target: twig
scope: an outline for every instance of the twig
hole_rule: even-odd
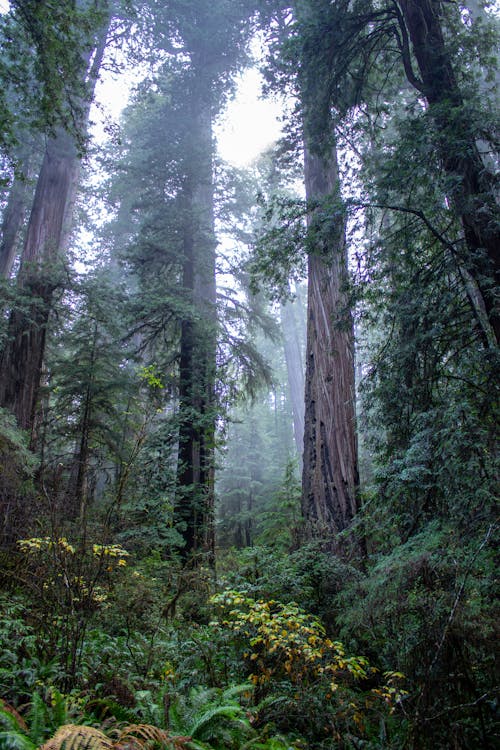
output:
[[[480,552],[485,546],[487,544],[495,526],[494,524],[491,524],[484,538],[472,557],[466,570],[461,584],[456,596],[447,621],[442,634],[439,644],[429,669],[429,673],[433,671],[445,642],[446,637],[450,627],[454,619],[457,608],[463,595],[466,583],[476,559]]]

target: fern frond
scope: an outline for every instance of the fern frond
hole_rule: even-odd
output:
[[[0,731],[0,750],[35,750],[35,746],[28,737],[16,731]]]
[[[50,725],[48,719],[48,713],[47,706],[41,695],[37,691],[32,694],[27,716],[29,728],[29,735],[32,741],[37,745],[41,744],[46,736],[46,727]]]
[[[12,716],[15,721],[17,728],[24,732],[28,732],[28,726],[19,712],[15,708],[5,701],[0,699],[0,713],[7,714],[8,717]]]
[[[95,728],[89,726],[69,724],[61,726],[53,737],[41,746],[39,750],[113,750],[113,742],[101,731]]]
[[[133,723],[136,717],[133,711],[129,708],[123,706],[112,698],[108,697],[96,698],[87,703],[85,709],[85,713],[96,717],[100,725],[107,721],[109,723],[114,720],[123,724],[127,723]]]
[[[245,682],[230,687],[224,690],[222,695],[225,700],[238,696],[242,694],[252,694],[255,686],[249,682]]]
[[[245,727],[249,724],[242,716],[242,711],[240,707],[233,704],[234,705],[219,706],[208,709],[195,723],[190,729],[193,737],[199,734],[202,730],[207,729],[214,719],[222,718],[227,719],[231,722]]]
[[[14,731],[28,732],[28,728],[23,718],[14,707],[4,701],[0,701],[0,724],[4,726],[7,729],[11,729]]]
[[[121,730],[114,745],[115,749],[124,748],[128,750],[143,750],[149,745],[159,745],[176,750],[180,750],[187,747],[191,737],[173,736],[156,726],[148,724],[135,724],[127,726]]]

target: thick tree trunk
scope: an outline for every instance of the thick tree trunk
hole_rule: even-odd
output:
[[[311,214],[310,231],[316,231],[317,252],[309,255],[305,404],[302,510],[307,525],[314,535],[329,539],[334,549],[340,549],[337,534],[349,527],[358,509],[357,494],[358,477],[355,417],[355,388],[353,342],[353,324],[345,288],[347,272],[347,261],[343,220],[325,232],[325,228],[317,226],[317,216]],[[338,195],[338,176],[336,154],[334,147],[321,157],[305,148],[305,174],[307,200],[319,200]]]
[[[421,89],[429,104],[429,111],[436,128],[436,144],[444,170],[451,179],[449,191],[451,200],[463,227],[467,252],[457,251],[460,260],[476,283],[482,297],[483,302],[498,345],[500,342],[500,313],[498,301],[498,290],[500,286],[500,225],[498,207],[495,197],[495,182],[493,176],[485,167],[477,146],[476,137],[455,76],[446,47],[440,20],[440,2],[436,0],[398,0],[412,45],[421,78]]]
[[[212,161],[213,146],[211,109],[204,97],[195,92],[193,96],[193,126],[197,131],[195,140],[198,158],[194,158],[188,184],[185,193],[183,286],[193,307],[181,325],[179,388],[179,443],[176,502],[174,520],[179,526],[185,542],[183,555],[186,560],[200,553],[208,554],[210,562],[214,560],[214,476],[216,325],[215,239],[214,224]]]
[[[80,162],[75,135],[60,129],[55,136],[48,140],[37,184],[22,255],[19,276],[19,287],[26,296],[27,306],[14,308],[9,319],[7,341],[0,358],[0,406],[10,409],[14,413],[21,428],[31,430],[34,423],[45,346],[46,330],[52,306],[54,290],[62,283],[61,269],[66,244],[69,238],[71,217],[77,190]],[[90,68],[83,71],[89,89],[89,99],[83,107],[81,128],[83,132],[87,125],[90,102],[104,54],[107,31],[107,26],[101,30]],[[92,57],[89,52],[87,64]]]
[[[304,443],[304,391],[305,387],[304,374],[304,365],[299,324],[296,314],[302,312],[297,309],[297,304],[289,301],[281,306],[281,320],[288,384],[292,410],[294,430],[294,438],[300,465],[302,470],[302,454]]]
[[[8,199],[2,219],[0,251],[0,275],[7,279],[10,278],[16,256],[20,249],[22,229],[25,217],[26,209],[31,192],[29,180],[32,176],[30,163],[33,159],[33,153],[30,157],[21,158],[21,168],[23,172],[22,176],[15,175],[10,191]]]
[[[46,328],[54,290],[58,284],[60,250],[68,219],[68,208],[72,202],[76,183],[78,159],[72,137],[61,130],[57,136],[49,140],[38,180],[22,256],[22,263],[19,275],[19,286],[29,301],[27,310],[19,307],[12,311],[9,322],[7,341],[0,360],[0,405],[9,409],[15,414],[20,427],[30,429],[33,423],[43,358]]]

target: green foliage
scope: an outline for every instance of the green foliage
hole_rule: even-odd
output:
[[[240,705],[239,695],[249,690],[248,685],[232,686],[226,690],[199,688],[193,688],[184,696],[174,699],[169,709],[169,722],[174,730],[185,732],[192,738],[194,748],[239,748],[255,735],[250,723],[245,706]]]
[[[252,402],[236,406],[230,411],[225,444],[220,450],[222,463],[217,485],[217,489],[220,499],[218,513],[218,532],[221,546],[241,548],[268,542],[277,546],[287,547],[291,541],[298,524],[299,502],[296,464],[292,458],[295,451],[293,443],[291,407],[286,386],[282,385],[270,392],[262,389]],[[275,350],[272,359],[270,352],[269,357],[277,373],[284,371],[283,352]]]
[[[259,203],[262,212],[261,225],[257,234],[254,253],[249,264],[254,289],[264,289],[274,299],[285,299],[289,291],[289,283],[302,281],[306,276],[306,247],[309,240],[305,220],[311,207],[302,200],[296,197],[272,195],[267,199],[260,194]]]
[[[81,657],[81,649],[87,627],[91,619],[108,598],[108,590],[113,586],[113,578],[121,568],[126,566],[126,558],[129,553],[117,545],[94,544],[90,547],[72,545],[63,537],[55,538],[48,537],[19,540],[18,545],[27,558],[26,574],[30,583],[32,609],[38,614],[41,624],[38,634],[47,654],[58,665],[62,687],[70,687],[76,681]],[[44,615],[48,611],[51,616]]]
[[[24,720],[18,712],[11,706],[2,700],[0,703],[0,747],[3,750],[34,750],[37,746],[35,742],[27,735],[28,729]]]
[[[365,733],[372,722],[385,712],[391,713],[407,692],[396,685],[403,677],[401,673],[389,672],[384,675],[386,682],[364,693],[355,686],[358,681],[366,684],[377,670],[371,666],[365,657],[347,655],[342,643],[328,638],[324,627],[318,619],[302,610],[294,603],[284,604],[274,600],[255,600],[238,591],[227,590],[212,597],[212,602],[220,611],[220,618],[210,625],[217,630],[226,629],[233,633],[234,645],[244,663],[248,677],[255,686],[256,698],[263,703],[257,707],[261,723],[270,721],[279,728],[288,731],[297,731],[309,738],[339,738],[347,731],[352,736]],[[307,724],[303,719],[307,715]]]
[[[73,125],[78,118],[86,90],[81,77],[82,63],[88,50],[92,47],[93,37],[106,18],[104,4],[83,3],[77,8],[70,2],[40,4],[31,0],[12,0],[11,5],[13,19],[23,30],[34,53],[34,83],[39,86],[40,108],[40,115],[45,128],[52,129],[56,124]]]
[[[357,643],[376,654],[383,667],[405,672],[411,692],[405,701],[405,710],[409,720],[407,742],[423,742],[424,748],[434,742],[439,746],[446,746],[450,736],[450,725],[419,720],[419,716],[442,715],[453,719],[453,737],[467,746],[481,746],[494,718],[491,701],[494,678],[492,657],[495,611],[491,577],[495,528],[486,529],[483,536],[465,539],[452,524],[442,525],[435,522],[390,553],[376,557],[366,576],[347,587],[340,595],[340,619],[345,634],[355,634]],[[476,711],[480,711],[480,722],[475,722]]]
[[[23,532],[26,527],[27,520],[26,503],[34,501],[35,493],[33,478],[39,463],[39,458],[28,449],[29,439],[28,435],[17,427],[14,417],[4,409],[0,409],[0,505],[2,521],[0,527],[0,546],[4,548],[11,547],[15,542],[15,536]]]
[[[29,622],[28,613],[29,602],[22,596],[2,593],[1,598],[0,663],[0,688],[5,699],[18,705],[30,700],[39,685],[51,685],[61,677],[60,666],[56,659],[51,659],[45,648],[46,644],[33,622]]]
[[[290,118],[288,152],[266,157],[249,178],[216,164],[215,218],[224,238],[219,267],[218,371],[211,369],[219,400],[201,415],[192,402],[183,410],[184,425],[210,431],[216,419],[224,435],[218,484],[218,582],[226,590],[212,600],[214,572],[181,564],[182,530],[173,526],[178,467],[179,342],[182,326],[189,324],[215,342],[215,326],[207,325],[185,282],[185,234],[203,223],[187,198],[211,178],[211,145],[194,126],[200,103],[221,112],[253,24],[251,3],[174,1],[136,7],[137,29],[146,26],[153,59],[146,80],[138,86],[108,160],[112,176],[105,187],[108,224],[98,234],[101,269],[77,278],[57,305],[48,330],[47,371],[31,446],[6,412],[0,411],[0,505],[2,524],[0,651],[0,691],[9,703],[0,706],[0,750],[80,748],[272,749],[368,750],[489,747],[494,736],[495,506],[497,487],[498,357],[473,271],[482,264],[481,252],[470,256],[454,197],[460,180],[445,164],[446,147],[460,165],[478,142],[486,166],[494,154],[496,119],[491,91],[495,74],[495,17],[452,3],[436,3],[449,57],[463,100],[451,109],[446,101],[429,106],[404,82],[402,3],[312,0],[292,4],[259,3],[270,46],[267,86],[299,95],[303,107]],[[360,564],[331,556],[319,543],[300,540],[300,488],[293,456],[290,403],[281,348],[264,295],[249,292],[249,271],[275,299],[290,292],[290,283],[303,277],[307,253],[324,244],[347,214],[358,327],[359,413],[368,479],[356,525],[364,534],[367,554]],[[17,2],[0,21],[0,145],[5,175],[10,179],[20,143],[78,119],[86,99],[80,70],[104,16],[88,4]],[[293,154],[304,132],[314,150],[327,147],[334,128],[339,147],[343,205],[335,195],[320,205],[306,205],[290,188],[298,173]],[[4,286],[4,306],[30,311],[31,293]],[[243,263],[235,273],[227,245],[233,236]],[[247,249],[257,226],[258,242],[250,262]],[[67,270],[58,267],[50,281],[61,281]],[[205,381],[195,373],[191,383],[201,391]],[[241,404],[242,390],[250,391],[254,402]],[[491,210],[485,190],[476,198]]]

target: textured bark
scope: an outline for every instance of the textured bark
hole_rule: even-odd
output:
[[[355,424],[355,401],[353,339],[353,324],[344,287],[347,265],[344,226],[341,219],[326,238],[318,239],[317,253],[309,255],[305,405],[302,510],[307,524],[313,534],[330,539],[333,547],[339,550],[338,533],[349,527],[358,509],[356,490],[358,483],[357,450]],[[305,149],[305,171],[306,193],[308,200],[321,199],[338,193],[338,174],[335,148],[320,156]],[[315,216],[311,215],[310,228],[314,230]]]
[[[38,180],[22,256],[22,263],[18,278],[20,289],[30,297],[29,310],[17,308],[12,311],[9,321],[8,338],[0,360],[0,405],[10,409],[15,415],[21,428],[30,429],[33,423],[45,344],[46,327],[51,307],[53,293],[57,282],[55,270],[68,217],[68,208],[71,203],[76,184],[78,158],[72,137],[62,131],[48,142]]]
[[[10,278],[16,256],[20,249],[21,237],[20,237],[26,213],[26,209],[31,192],[29,182],[31,176],[30,159],[26,158],[21,160],[22,177],[15,175],[11,188],[2,221],[0,252],[0,275],[7,279]]]
[[[300,463],[302,469],[302,454],[304,443],[304,391],[305,387],[304,370],[304,365],[299,325],[296,313],[300,313],[296,304],[289,301],[281,306],[281,319],[288,383],[292,410],[294,429],[294,438]]]
[[[19,307],[12,311],[9,321],[7,341],[0,358],[0,406],[10,409],[16,417],[20,427],[31,430],[34,421],[45,347],[46,330],[52,306],[54,290],[61,282],[61,263],[70,232],[72,211],[76,195],[80,165],[80,156],[78,152],[75,135],[60,129],[56,135],[48,140],[38,179],[22,254],[18,280],[20,288],[29,301],[28,309]],[[83,108],[81,125],[82,131],[86,128],[90,103],[90,96],[93,92],[104,53],[107,27],[102,29],[89,70],[84,70],[89,90],[89,100]],[[86,62],[92,57],[89,52]]]
[[[184,195],[183,284],[187,298],[191,300],[192,309],[181,325],[179,385],[179,436],[177,490],[174,521],[181,524],[181,530],[185,543],[183,554],[186,560],[200,553],[208,554],[210,561],[214,560],[214,452],[215,428],[216,307],[215,254],[216,243],[214,224],[212,161],[213,145],[211,107],[203,95],[196,91],[193,95],[192,127],[196,129],[197,158],[193,159]]]
[[[446,47],[440,17],[440,2],[436,0],[399,0],[401,11],[406,25],[421,78],[421,90],[429,103],[429,111],[436,128],[436,143],[444,170],[450,177],[450,198],[462,224],[467,251],[459,253],[459,258],[477,285],[497,343],[500,344],[500,314],[498,306],[498,291],[500,283],[500,219],[495,194],[495,178],[485,167],[476,142],[475,136]]]

